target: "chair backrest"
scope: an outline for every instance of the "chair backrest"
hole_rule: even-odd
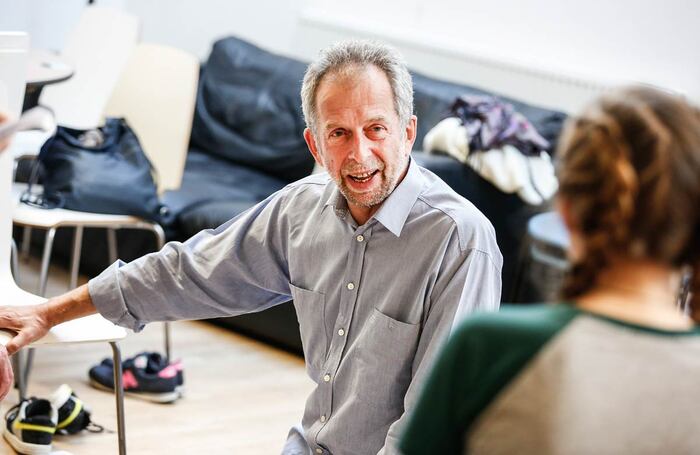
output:
[[[179,188],[182,179],[194,112],[199,71],[199,63],[196,57],[184,51],[167,46],[152,44],[139,44],[135,48],[127,65],[118,82],[105,110],[105,116],[116,117],[124,117],[136,133],[146,154],[151,161],[158,174],[158,189],[160,193],[166,190]]]
[[[40,103],[53,109],[57,122],[62,125],[84,129],[96,127],[100,123],[105,106],[139,38],[139,21],[136,17],[114,8],[93,6],[88,6],[83,11],[76,26],[71,32],[61,53],[74,67],[74,74],[70,79],[59,84],[45,86],[40,97]]]
[[[26,33],[18,32],[0,32],[0,109],[16,119],[20,114],[24,96],[26,76],[27,52],[29,45],[29,37]],[[10,153],[0,153],[0,288],[6,284],[6,280],[11,279],[10,266],[10,257],[12,228],[11,181],[13,158]]]

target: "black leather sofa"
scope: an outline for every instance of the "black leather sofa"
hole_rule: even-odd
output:
[[[218,226],[289,183],[310,174],[314,163],[302,137],[304,126],[299,93],[306,63],[268,52],[238,38],[230,37],[216,42],[207,61],[202,65],[191,142],[181,189],[167,193],[163,199],[177,215],[175,224],[167,228],[169,239],[184,240],[202,230]],[[545,208],[528,206],[516,195],[502,193],[468,167],[447,156],[428,155],[417,150],[413,154],[414,159],[437,174],[459,193],[474,203],[493,223],[504,258],[503,279],[503,299],[508,300],[511,294],[516,263],[527,219]],[[302,352],[293,304],[287,303],[260,313],[219,320],[215,322],[297,352]],[[448,115],[450,105],[461,94],[486,94],[483,90],[414,74],[415,112],[418,117],[417,148],[430,128]],[[555,144],[565,118],[564,114],[503,97],[528,118],[544,137]],[[86,244],[91,246],[91,254],[83,256],[82,270],[95,274],[106,266],[103,233],[87,233]],[[142,232],[120,233],[120,257],[129,260],[149,251],[153,244]],[[67,256],[68,248],[58,248],[57,253]]]

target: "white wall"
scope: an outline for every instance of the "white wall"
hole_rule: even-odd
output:
[[[45,49],[60,50],[63,46],[66,36],[77,21],[82,10],[87,3],[87,0],[0,0],[0,30],[13,30],[30,32],[32,47]],[[124,8],[124,0],[100,0],[99,5]]]
[[[126,10],[142,18],[143,40],[171,45],[190,51],[202,59],[206,58],[213,42],[218,38],[234,34],[267,49],[288,53],[291,41],[298,23],[298,17],[305,0],[250,0],[242,1],[220,0],[126,0]]]
[[[325,21],[327,29],[336,31],[327,38],[353,35],[391,37],[405,50],[415,47],[423,50],[423,54],[409,51],[411,65],[433,74],[469,82],[469,75],[450,62],[463,51],[527,66],[536,65],[541,68],[602,81],[645,81],[681,91],[700,103],[700,28],[696,23],[700,17],[700,2],[692,0],[489,0],[352,0],[245,0],[98,0],[96,4],[120,7],[142,18],[142,40],[170,44],[190,51],[205,59],[213,39],[230,34],[236,34],[270,50],[309,59],[325,44],[319,36],[306,33],[311,17],[318,23]],[[33,44],[38,47],[60,48],[65,35],[86,2],[77,0],[0,0],[0,29],[16,28],[29,30],[33,37]],[[448,49],[453,59],[420,61],[431,49]]]
[[[648,82],[685,92],[695,100],[700,102],[700,28],[697,23],[700,18],[700,2],[692,0],[526,0],[386,0],[381,3],[370,0],[354,0],[352,10],[344,0],[308,0],[307,14],[316,18],[326,17],[328,21],[350,29],[364,29],[377,36],[397,36],[402,42],[425,48],[439,48],[491,56],[528,67],[535,65],[540,68],[590,79],[615,82],[634,81]]]

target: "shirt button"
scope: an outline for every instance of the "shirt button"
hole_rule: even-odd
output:
[[[323,424],[326,420],[326,415],[321,415],[320,418],[320,420]]]
[[[355,284],[353,282],[349,282],[347,285],[347,289],[352,290],[355,288]]]
[[[317,448],[316,451],[316,453],[321,454],[323,453],[323,450],[319,448]]]
[[[324,382],[329,382],[331,378],[330,374],[325,374],[323,377]]]
[[[344,336],[345,332],[343,328],[340,328],[337,333],[338,333],[339,336]]]
[[[363,242],[364,240],[364,236],[360,234],[361,235],[357,235],[356,238],[357,242]]]

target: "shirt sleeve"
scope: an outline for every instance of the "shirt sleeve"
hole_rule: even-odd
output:
[[[262,310],[290,299],[287,247],[288,218],[284,214],[283,208],[287,189],[283,189],[216,229],[202,231],[184,243],[170,242],[159,252],[150,254],[129,263],[118,261],[88,283],[89,292],[95,306],[102,315],[117,324],[139,332],[147,322],[224,317]]]
[[[404,414],[389,429],[384,449],[379,453],[390,454],[398,453],[397,445],[401,430],[406,423],[407,417],[414,407],[426,376],[444,340],[465,316],[476,311],[496,311],[499,306],[501,290],[501,273],[500,262],[493,259],[490,254],[476,249],[473,249],[458,253],[455,258],[447,261],[437,281],[432,294],[429,309],[424,317],[423,326],[412,368],[412,379],[404,400]],[[456,244],[453,251],[460,251]]]

